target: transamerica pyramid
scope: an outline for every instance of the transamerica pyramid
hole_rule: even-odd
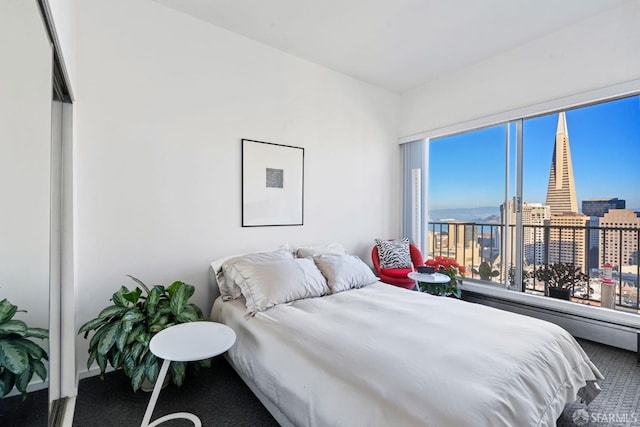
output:
[[[568,133],[565,112],[559,112],[558,119],[555,143],[550,172],[546,202],[546,205],[550,206],[551,216],[560,215],[566,212],[578,213],[577,201],[574,176],[573,172]]]

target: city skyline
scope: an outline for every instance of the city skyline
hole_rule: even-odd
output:
[[[583,200],[598,198],[620,198],[627,200],[627,209],[640,210],[640,170],[637,166],[637,160],[640,156],[640,96],[634,96],[566,111],[567,132],[570,140],[579,210]],[[504,199],[506,124],[432,140],[429,144],[429,210],[499,206]],[[524,120],[523,135],[523,201],[534,203],[545,203],[551,162],[555,144],[558,112]],[[515,154],[510,152],[510,169],[513,176],[515,169]],[[510,140],[515,142],[515,124],[512,122]],[[513,190],[515,180],[512,175],[510,184]]]

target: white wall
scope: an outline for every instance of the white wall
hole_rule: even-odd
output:
[[[207,277],[209,262],[221,256],[254,249],[271,248],[286,242],[295,245],[338,241],[370,263],[370,250],[374,237],[399,235],[399,149],[396,143],[398,96],[283,53],[146,0],[86,0],[78,3],[76,135],[77,139],[78,287],[78,323],[83,323],[98,314],[121,284],[131,285],[124,274],[132,274],[149,283],[168,284],[178,278],[196,286],[195,302],[207,313],[210,307]],[[241,228],[241,138],[305,147],[304,227]],[[78,336],[78,367],[85,370],[87,342]]]
[[[634,0],[623,5],[531,42],[527,44],[430,82],[402,95],[401,105],[399,136],[403,137],[487,116],[640,78],[640,1]]]

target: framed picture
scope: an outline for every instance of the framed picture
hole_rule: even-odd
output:
[[[251,140],[242,139],[242,227],[303,225],[304,165],[304,148],[276,144]]]

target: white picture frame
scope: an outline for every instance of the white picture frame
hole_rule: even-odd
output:
[[[242,139],[242,227],[284,226],[303,226],[304,194],[304,148],[246,139]]]

